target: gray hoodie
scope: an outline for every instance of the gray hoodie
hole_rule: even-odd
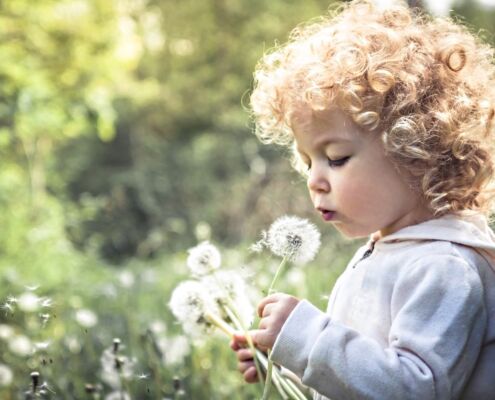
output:
[[[315,391],[315,399],[349,400],[354,399],[393,400],[446,400],[495,400],[495,237],[482,215],[466,214],[461,217],[447,216],[405,228],[360,248],[336,283],[331,295],[326,314],[304,299],[295,308],[282,328],[272,351],[272,360],[293,372],[308,386]]]

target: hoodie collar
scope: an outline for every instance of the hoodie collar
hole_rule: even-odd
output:
[[[477,213],[466,213],[458,215],[447,215],[440,218],[430,220],[414,225],[406,227],[396,232],[379,239],[376,244],[384,244],[415,240],[435,240],[446,241],[470,247],[488,253],[493,262],[495,259],[495,235],[488,225],[488,221],[484,215]]]

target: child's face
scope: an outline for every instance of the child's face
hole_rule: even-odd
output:
[[[339,110],[318,114],[302,109],[293,114],[292,124],[298,153],[305,164],[309,166],[307,184],[312,201],[315,207],[321,214],[324,220],[331,222],[340,232],[349,237],[362,237],[378,231],[383,236],[402,228],[431,218],[431,214],[421,201],[419,195],[411,190],[392,163],[386,156],[380,137],[377,133],[365,132],[354,123],[351,118]]]

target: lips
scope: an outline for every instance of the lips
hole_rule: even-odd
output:
[[[330,221],[334,219],[336,213],[335,211],[322,208],[318,207],[317,210],[321,213],[322,217],[325,221]]]

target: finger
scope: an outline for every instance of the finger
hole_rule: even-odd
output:
[[[237,359],[242,362],[252,361],[253,359],[253,354],[250,349],[239,349],[241,350],[237,351]]]
[[[234,333],[234,334],[230,343],[230,347],[235,351],[242,348],[246,347],[248,343],[246,337],[242,334],[238,333]]]
[[[270,319],[269,317],[264,317],[259,321],[258,328],[261,330],[265,330],[269,327],[269,323]]]
[[[280,298],[280,294],[279,293],[275,293],[264,298],[260,301],[257,308],[258,316],[262,317],[263,315],[263,311],[266,305],[277,302]]]
[[[261,350],[262,351],[267,351],[269,347],[270,348],[272,341],[272,335],[265,329],[257,329],[259,330],[254,330],[250,331],[251,337],[255,346]]]
[[[270,303],[265,305],[262,311],[262,313],[261,317],[268,317],[272,312],[275,306],[275,304],[274,303]]]
[[[249,383],[254,383],[258,381],[259,380],[258,377],[257,372],[255,367],[253,366],[245,371],[243,375],[246,382]]]
[[[243,374],[249,369],[255,365],[253,361],[248,361],[246,362],[238,362],[238,364],[237,366],[239,371]]]

